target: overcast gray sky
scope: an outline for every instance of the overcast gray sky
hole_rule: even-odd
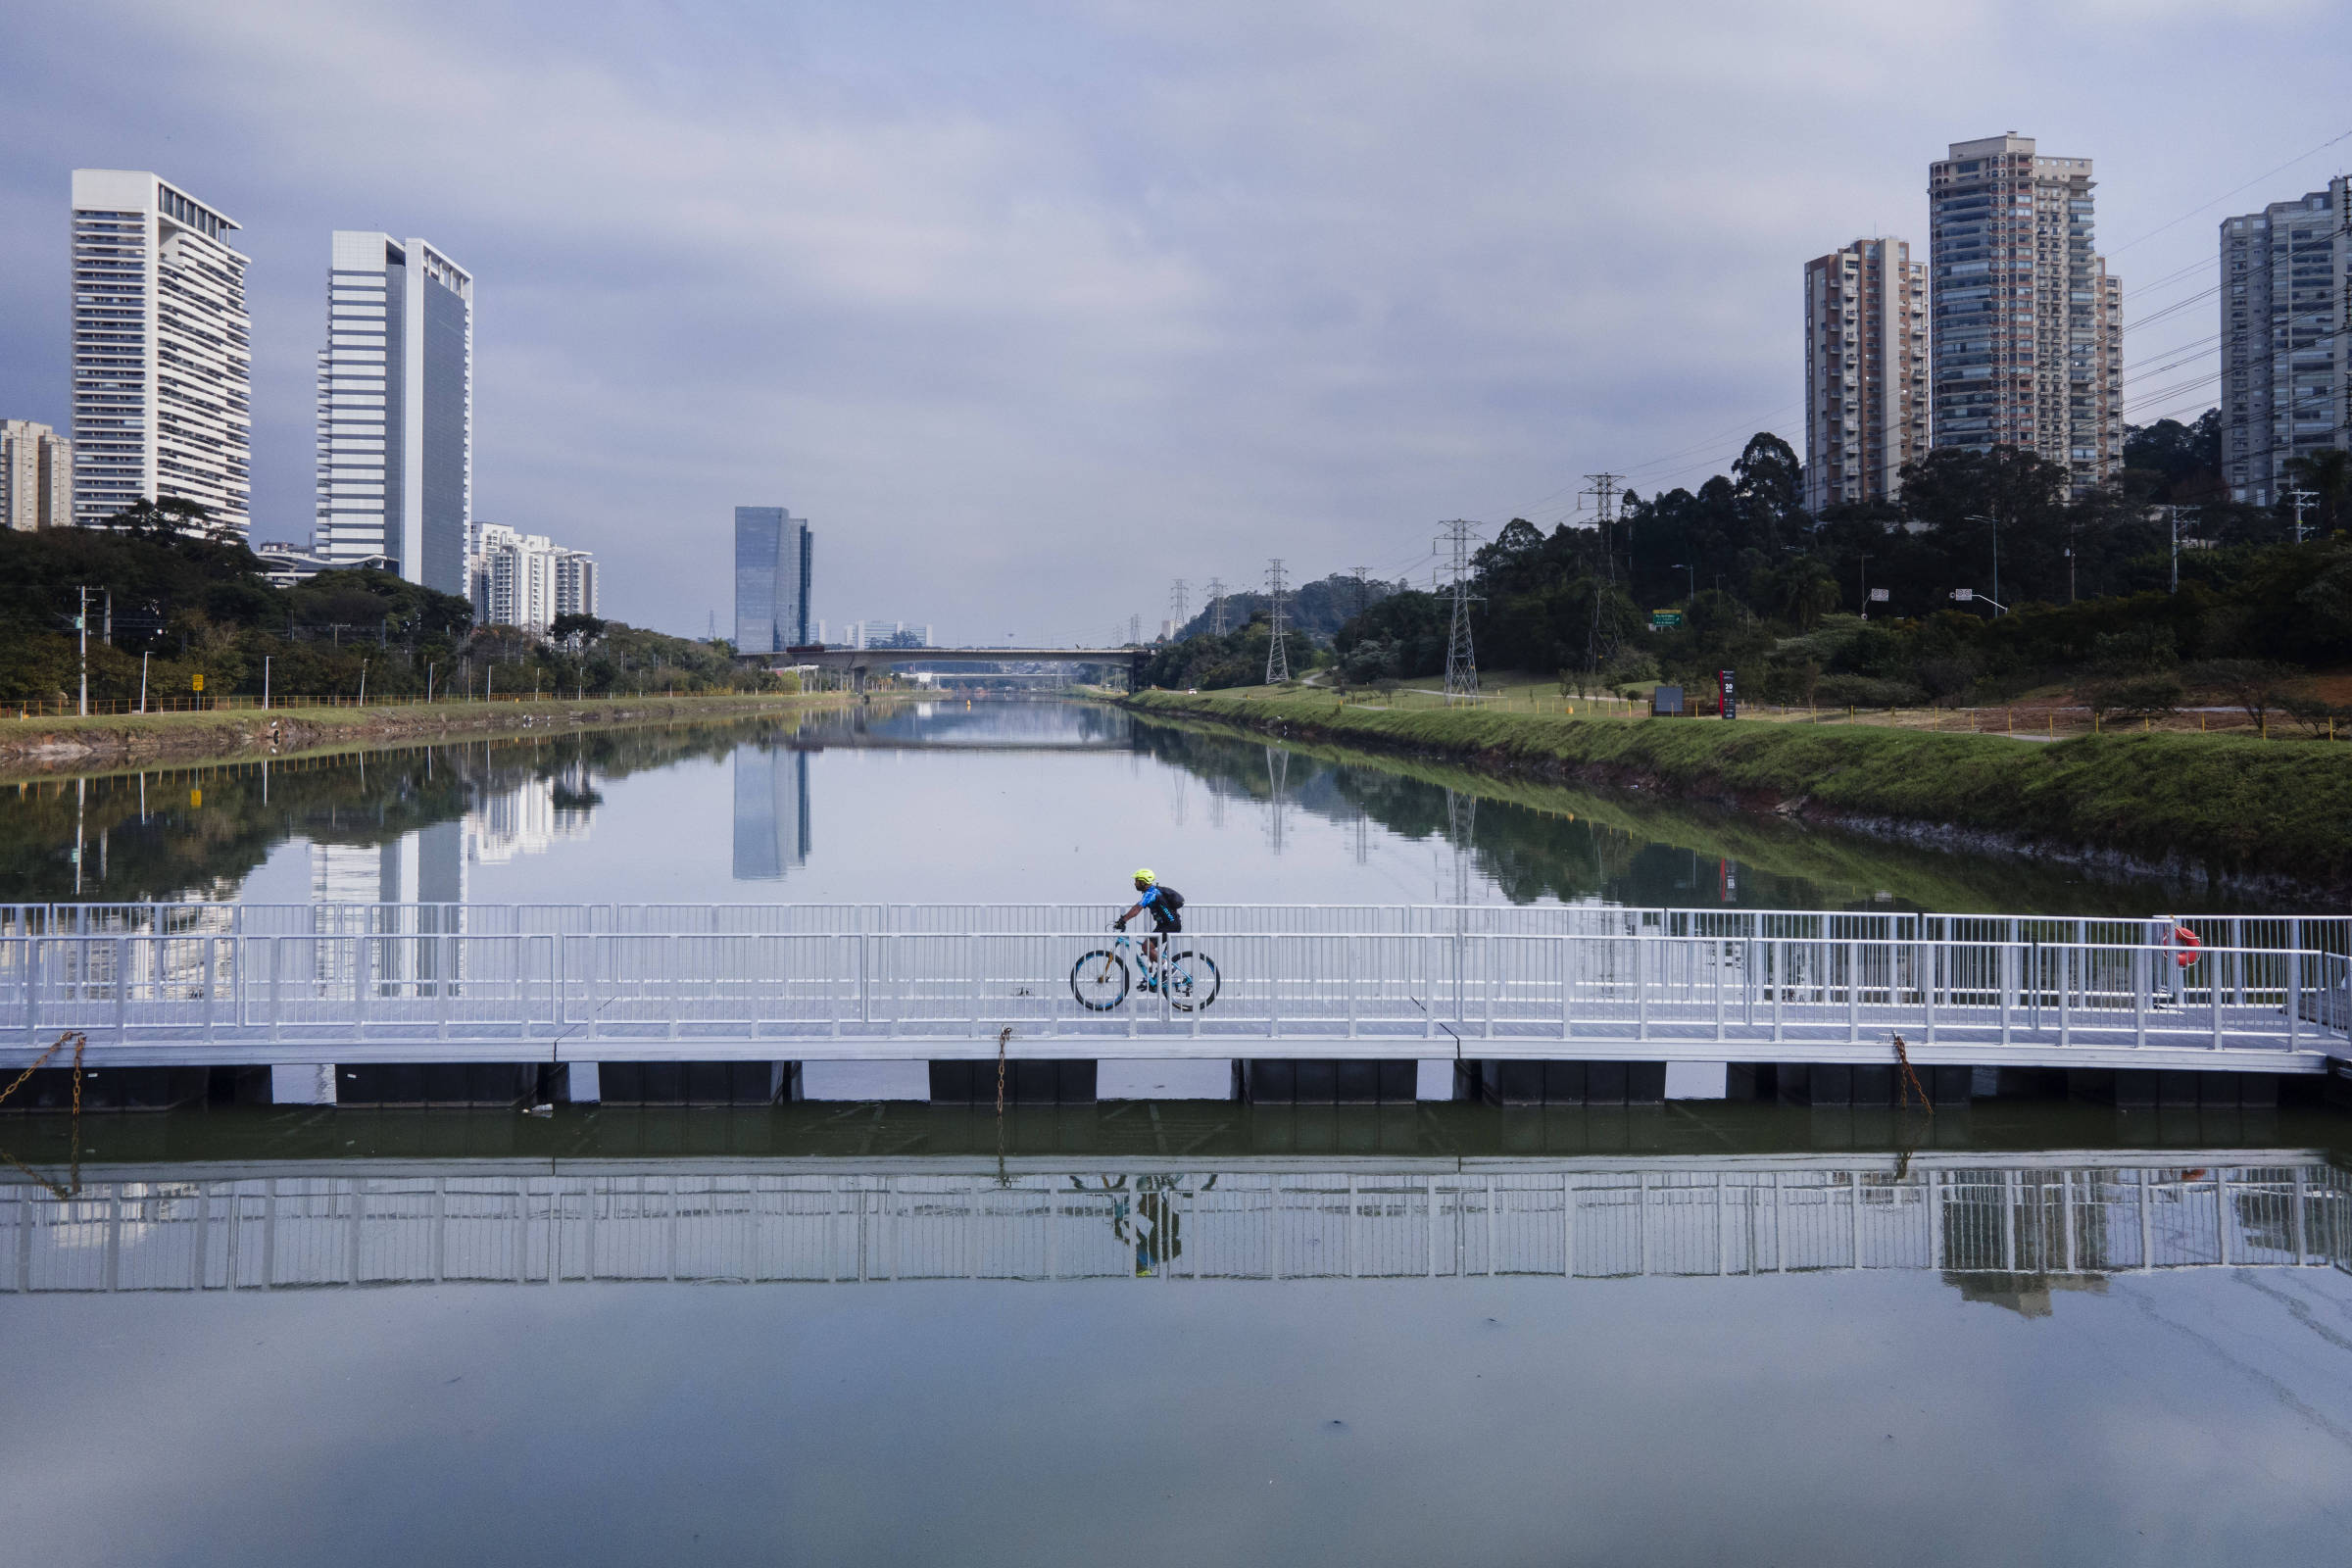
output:
[[[784,503],[817,529],[817,615],[929,620],[951,639],[1098,640],[1132,612],[1158,620],[1174,577],[1254,582],[1277,553],[1301,576],[1357,565],[1425,574],[1439,518],[1562,517],[1585,471],[1625,470],[1643,494],[1721,469],[1755,427],[1798,435],[1802,262],[1874,230],[1925,243],[1925,171],[1948,142],[2012,129],[2097,164],[2099,238],[2127,288],[2127,325],[2209,286],[2215,219],[2306,191],[2352,163],[2351,124],[2352,9],[2330,0],[2040,0],[2015,4],[1653,0],[1649,3],[788,5],[734,3],[101,4],[19,8],[0,72],[0,415],[66,423],[68,176],[74,166],[153,168],[239,220],[254,268],[256,535],[305,538],[312,519],[313,356],[322,341],[328,231],[365,226],[428,237],[476,272],[476,514],[599,552],[609,615],[687,633],[729,617],[731,507]],[[2210,360],[2160,369],[2217,327],[2209,300],[2127,334],[2132,419],[2204,408]]]

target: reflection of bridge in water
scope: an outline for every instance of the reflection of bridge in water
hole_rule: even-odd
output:
[[[450,1161],[112,1167],[70,1199],[28,1184],[0,1189],[0,1290],[18,1292],[207,1291],[466,1282],[1058,1280],[1144,1276],[1245,1280],[1503,1276],[1733,1276],[1840,1270],[1938,1270],[1970,1296],[2045,1312],[2050,1289],[2099,1289],[2110,1274],[2207,1268],[2352,1267],[2352,1180],[2312,1152],[2208,1150],[2100,1153],[1742,1156],[1578,1161],[1219,1158],[1214,1169],[1128,1159],[1074,1170],[1070,1161],[873,1160]]]

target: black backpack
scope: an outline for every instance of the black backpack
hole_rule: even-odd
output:
[[[1172,888],[1163,884],[1158,887],[1162,903],[1171,913],[1182,910],[1185,901],[1184,896]]]

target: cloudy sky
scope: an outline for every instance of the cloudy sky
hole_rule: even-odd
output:
[[[2126,283],[2131,417],[2203,409],[2210,334],[2213,220],[2315,187],[2352,164],[2352,10],[2333,0],[2128,0],[1535,3],[854,4],[685,3],[97,4],[21,8],[0,70],[0,414],[66,423],[68,176],[74,166],[154,169],[238,219],[254,267],[256,534],[303,538],[312,522],[312,359],[322,341],[328,231],[342,225],[426,236],[477,274],[476,514],[600,552],[609,615],[687,633],[728,617],[731,507],[784,503],[817,528],[817,614],[929,620],[952,639],[1099,640],[1129,614],[1164,615],[1172,578],[1255,582],[1276,554],[1298,575],[1355,566],[1425,574],[1439,518],[1564,517],[1585,471],[1628,471],[1643,493],[1718,471],[1754,428],[1798,429],[1802,262],[1874,230],[1925,243],[1925,169],[1949,141],[2016,129],[2052,154],[2096,159],[2101,244]]]

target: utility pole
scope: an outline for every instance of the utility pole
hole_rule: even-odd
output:
[[[1172,620],[1171,641],[1180,635],[1189,618],[1189,580],[1180,577],[1173,580],[1170,601]]]
[[[1222,637],[1226,630],[1225,588],[1220,577],[1212,577],[1207,581],[1206,592],[1208,599],[1207,610],[1211,618],[1211,636]]]
[[[1265,683],[1270,686],[1287,683],[1292,678],[1287,654],[1285,627],[1285,602],[1286,582],[1283,558],[1271,558],[1266,576],[1266,587],[1270,609],[1270,634]]]
[[[1859,558],[1860,587],[1860,601],[1861,618],[1866,621],[1868,617],[1869,591],[1867,581],[1867,563],[1870,558],[1870,553],[1860,553]]]
[[[2177,594],[2179,582],[2180,545],[2178,525],[2178,507],[2168,505],[2165,509],[2167,514],[2170,539],[2171,572],[2170,591]]]
[[[2306,488],[2296,488],[2285,492],[2295,507],[2293,529],[2293,541],[2298,544],[2304,542],[2305,518],[2306,508],[2317,499],[2317,492]]]
[[[87,651],[88,590],[85,584],[79,590],[79,611],[76,621],[79,644],[79,690],[78,714],[87,717]]]
[[[1446,699],[1448,705],[1478,697],[1478,682],[1469,613],[1470,546],[1476,537],[1476,524],[1462,518],[1444,523],[1440,541],[1451,545],[1452,590],[1451,620],[1446,669]]]

